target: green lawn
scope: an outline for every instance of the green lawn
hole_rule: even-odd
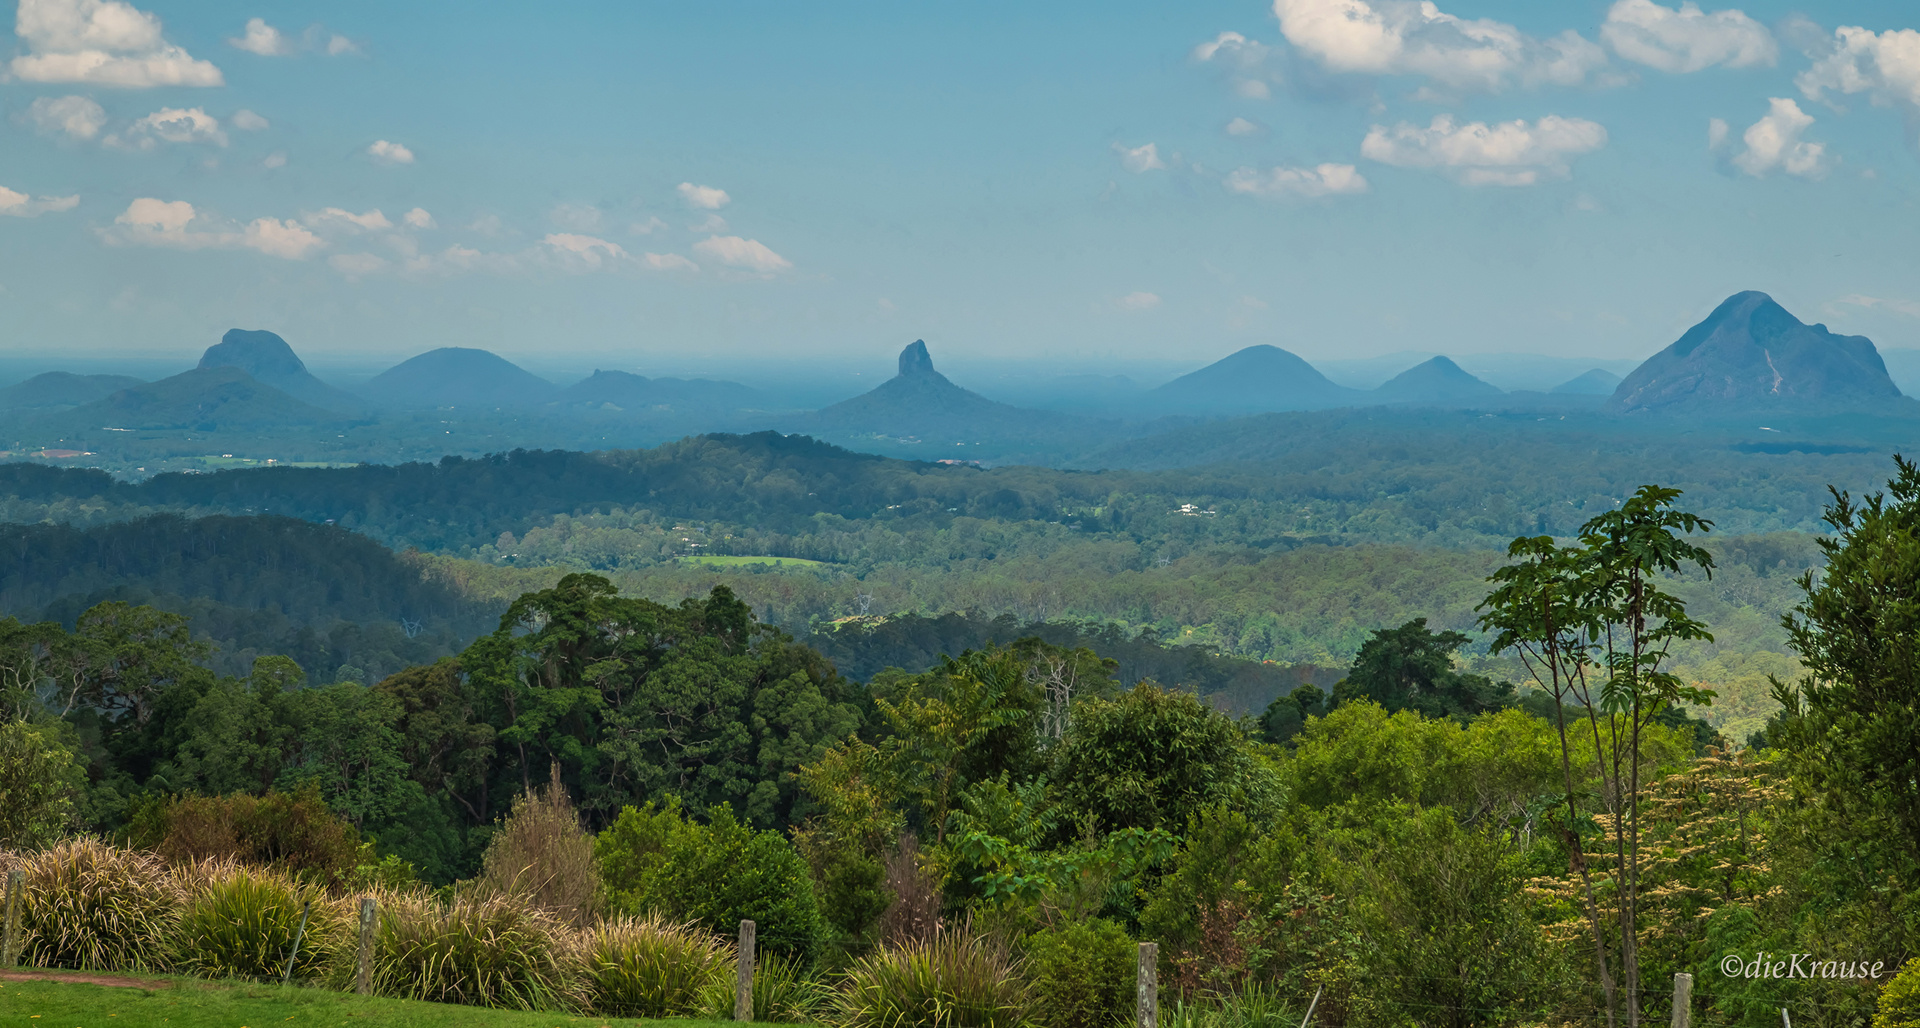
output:
[[[723,567],[736,567],[760,564],[766,564],[778,566],[805,566],[812,567],[825,566],[824,562],[800,558],[773,556],[696,555],[695,555],[680,558],[684,562]]]
[[[142,975],[142,979],[171,981],[172,987],[154,990],[51,981],[0,981],[0,1028],[210,1028],[273,1028],[277,1026],[389,1026],[407,1028],[629,1028],[648,1023],[679,1028],[733,1028],[734,1022],[682,1020],[648,1022],[554,1013],[526,1013],[381,998],[367,998],[312,988],[219,984],[190,979]]]

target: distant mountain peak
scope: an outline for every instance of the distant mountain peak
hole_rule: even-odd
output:
[[[898,365],[898,376],[903,377],[937,374],[924,340],[916,340],[903,349],[899,356]]]
[[[207,349],[198,365],[201,369],[228,366],[240,368],[256,379],[269,382],[272,378],[307,374],[308,369],[284,339],[273,332],[264,330],[244,330],[235,328],[227,331],[220,342]]]
[[[1376,396],[1389,402],[1451,405],[1498,397],[1504,392],[1466,371],[1446,356],[1436,356],[1403,372],[1374,390]]]
[[[1213,363],[1160,386],[1146,394],[1142,406],[1158,412],[1200,415],[1235,415],[1306,409],[1318,409],[1351,405],[1361,394],[1333,383],[1297,354],[1269,344],[1255,344],[1237,351]]]

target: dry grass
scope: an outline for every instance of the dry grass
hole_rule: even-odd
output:
[[[528,792],[516,801],[511,812],[487,846],[481,874],[468,886],[471,894],[519,898],[573,927],[584,927],[592,922],[601,885],[593,856],[593,838],[585,830],[559,779],[556,763],[550,784],[538,793]]]

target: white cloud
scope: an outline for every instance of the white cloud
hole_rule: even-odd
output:
[[[23,217],[34,217],[44,213],[64,212],[77,206],[79,199],[78,195],[62,197],[33,197],[0,185],[0,216]]]
[[[228,43],[237,48],[262,56],[284,56],[293,53],[293,45],[283,34],[259,17],[248,19],[242,36],[228,39]]]
[[[1133,312],[1140,312],[1154,309],[1161,305],[1162,299],[1159,295],[1149,292],[1137,291],[1125,295],[1115,300],[1115,306],[1124,311]]]
[[[436,223],[430,213],[422,208],[416,207],[407,212],[403,217],[403,222],[409,227],[417,229],[433,229],[437,227]]]
[[[717,234],[727,232],[729,225],[727,220],[718,213],[710,214],[699,223],[688,227],[689,231],[698,233]]]
[[[326,42],[325,53],[330,56],[339,56],[358,55],[363,52],[358,45],[348,38],[342,35],[335,34]]]
[[[1920,32],[1913,29],[1889,30],[1878,34],[1861,27],[1842,27],[1835,30],[1832,41],[1824,41],[1829,48],[1810,68],[1796,76],[1795,83],[1809,100],[1824,101],[1829,90],[1848,95],[1866,92],[1875,104],[1903,104],[1911,108],[1920,108]]]
[[[135,121],[121,134],[108,136],[103,140],[107,145],[135,149],[150,150],[163,143],[180,144],[207,143],[224,147],[229,141],[218,120],[205,112],[201,107],[184,109],[164,108]]]
[[[386,259],[372,253],[355,253],[353,254],[336,254],[328,259],[329,266],[350,278],[358,278],[379,273],[388,267],[389,263]]]
[[[1839,298],[1838,303],[1870,309],[1884,309],[1908,317],[1920,318],[1920,302],[1905,300],[1874,297],[1861,294],[1852,294]]]
[[[1364,193],[1369,189],[1367,181],[1352,165],[1324,163],[1312,168],[1277,166],[1264,173],[1249,167],[1238,168],[1227,176],[1225,183],[1230,192],[1261,197],[1318,197],[1331,195]]]
[[[562,203],[554,207],[549,213],[549,219],[555,224],[563,228],[574,231],[590,231],[596,229],[602,221],[602,211],[591,206]]]
[[[271,127],[268,119],[248,109],[242,109],[235,112],[229,119],[230,123],[237,129],[244,131],[262,131]]]
[[[412,164],[416,160],[413,152],[407,147],[401,144],[382,139],[376,141],[368,147],[366,152],[377,162],[391,165]]]
[[[698,265],[686,257],[676,254],[662,254],[647,252],[640,257],[641,264],[651,270],[672,271],[682,270],[692,272],[699,271]]]
[[[726,265],[769,275],[792,268],[791,262],[756,240],[746,239],[736,236],[715,236],[694,244],[693,249]]]
[[[1794,100],[1787,98],[1769,98],[1770,112],[1746,130],[1742,137],[1746,149],[1732,157],[1732,163],[1748,176],[1762,177],[1776,168],[1790,175],[1807,178],[1820,178],[1830,169],[1834,161],[1825,151],[1825,144],[1804,142],[1800,135],[1816,120],[1800,109]]]
[[[1263,130],[1258,124],[1243,117],[1235,117],[1224,127],[1227,134],[1238,137],[1257,134]]]
[[[724,190],[713,187],[696,185],[690,182],[683,182],[676,187],[679,194],[689,207],[707,210],[717,210],[727,205],[730,201],[730,197]]]
[[[1271,48],[1234,31],[1225,31],[1217,35],[1213,40],[1196,45],[1191,52],[1191,58],[1200,63],[1214,63],[1223,68],[1237,95],[1251,99],[1266,99],[1271,94],[1262,68],[1271,53]]]
[[[1452,115],[1439,115],[1426,129],[1404,122],[1391,129],[1375,124],[1362,142],[1361,155],[1378,162],[1405,167],[1444,169],[1464,184],[1520,186],[1535,184],[1543,174],[1561,178],[1569,174],[1569,158],[1604,147],[1608,137],[1604,127],[1591,121],[1548,115],[1531,124],[1521,120],[1490,125],[1479,121],[1456,126]]]
[[[667,223],[657,216],[649,216],[645,222],[636,222],[630,225],[630,231],[635,234],[644,235],[649,235],[657,231],[667,228]]]
[[[102,106],[86,96],[70,95],[61,97],[43,97],[35,99],[29,107],[25,116],[39,131],[49,134],[63,134],[73,140],[86,140],[94,138],[105,125],[107,118]]]
[[[546,236],[541,242],[585,270],[598,269],[607,261],[628,258],[627,252],[617,244],[596,237],[573,233],[554,233]]]
[[[1118,156],[1122,165],[1129,172],[1142,173],[1153,170],[1164,169],[1166,166],[1159,156],[1156,143],[1150,142],[1135,148],[1127,148],[1117,142],[1111,147]]]
[[[1708,150],[1717,150],[1725,143],[1730,131],[1730,126],[1725,120],[1718,118],[1710,118],[1708,128]]]
[[[28,82],[79,82],[126,88],[146,88],[162,86],[223,86],[222,72],[209,61],[193,59],[185,50],[165,40],[159,18],[120,0],[19,0],[15,33],[29,52],[13,58],[8,66],[13,76]]]
[[[326,243],[296,221],[261,217],[239,228],[202,215],[188,201],[164,201],[154,198],[137,198],[116,218],[113,227],[100,233],[110,244],[152,246],[181,249],[248,249],[288,260],[304,259]]]
[[[1601,47],[1570,30],[1546,40],[1535,39],[1507,24],[1487,19],[1464,19],[1445,13],[1428,0],[1272,0],[1283,36],[1297,49],[1331,71],[1382,75],[1407,74],[1424,76],[1450,88],[1494,92],[1511,85],[1578,85],[1608,62]]]
[[[1778,61],[1778,45],[1765,26],[1735,8],[1707,13],[1689,0],[1675,10],[1647,0],[1619,0],[1610,8],[1600,36],[1621,58],[1671,73],[1692,73],[1720,64],[1728,67],[1771,66]]]
[[[262,166],[268,169],[277,169],[283,167],[287,164],[287,157],[285,153],[276,151],[263,159]]]
[[[379,231],[391,229],[393,224],[379,209],[373,209],[361,214],[356,214],[338,207],[328,207],[316,213],[305,215],[302,220],[309,226],[315,227],[350,225],[363,231]]]

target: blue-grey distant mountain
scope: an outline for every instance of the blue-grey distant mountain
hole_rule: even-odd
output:
[[[79,406],[105,397],[119,390],[143,384],[143,380],[129,376],[111,375],[85,375],[55,371],[41,374],[0,391],[0,409],[41,409]]]
[[[1655,412],[1705,414],[1752,409],[1773,409],[1836,412],[1889,406],[1901,396],[1873,343],[1867,337],[1834,335],[1823,325],[1804,325],[1763,292],[1747,291],[1732,295],[1703,320],[1627,376],[1608,401],[1608,408],[1618,412]]]
[[[235,367],[246,372],[252,379],[314,406],[343,413],[359,413],[367,406],[361,399],[325,383],[313,376],[284,339],[271,331],[231,329],[224,334],[221,341],[205,350],[198,368]]]
[[[1494,399],[1505,395],[1504,391],[1472,375],[1445,356],[1436,356],[1401,373],[1372,391],[1372,396],[1377,402],[1439,406],[1456,406]]]
[[[1146,411],[1157,414],[1234,415],[1353,406],[1365,402],[1365,393],[1335,384],[1298,355],[1274,346],[1262,344],[1244,348],[1216,362],[1149,391],[1141,402]]]
[[[415,356],[369,380],[358,391],[382,407],[417,410],[444,407],[523,407],[543,403],[553,398],[557,390],[553,384],[486,350],[448,346]]]
[[[667,408],[673,410],[737,410],[747,408],[764,408],[769,404],[764,394],[740,383],[706,379],[650,378],[622,371],[596,370],[591,377],[559,391],[553,401],[568,407],[610,408],[625,411]]]
[[[1552,394],[1610,396],[1622,381],[1621,377],[1603,369],[1594,368],[1549,390]]]
[[[255,380],[239,368],[223,366],[197,369],[151,383],[144,383],[117,391],[110,396],[54,416],[50,424],[70,426],[74,431],[87,432],[108,428],[146,430],[178,430],[211,431],[339,423],[341,415],[304,402]]]

